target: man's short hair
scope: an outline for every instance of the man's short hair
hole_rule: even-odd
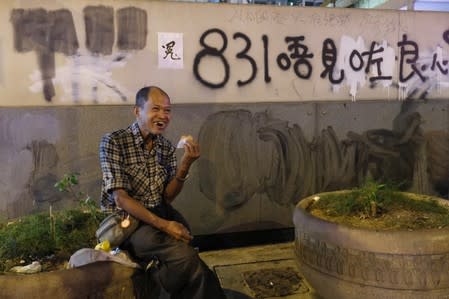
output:
[[[136,93],[135,106],[138,107],[143,108],[145,103],[149,98],[149,96],[153,90],[157,90],[161,93],[168,98],[169,98],[168,94],[163,90],[160,88],[156,86],[148,86],[142,88]]]

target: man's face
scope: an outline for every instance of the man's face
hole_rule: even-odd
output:
[[[171,106],[169,98],[167,97],[157,89],[154,89],[150,92],[148,100],[145,103],[143,108],[137,107],[135,108],[135,112],[138,123],[141,130],[145,138],[149,133],[156,134],[162,134],[167,127],[170,121],[171,117]]]

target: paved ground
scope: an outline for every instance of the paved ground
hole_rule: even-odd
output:
[[[318,299],[320,298],[316,293],[300,275],[293,257],[293,242],[269,245],[255,246],[222,250],[202,252],[200,254],[202,258],[217,274],[223,287],[226,291],[228,299],[274,298],[293,299]],[[255,284],[252,278],[258,276],[259,285]],[[278,295],[280,289],[282,289],[281,293],[283,296]],[[273,296],[269,293],[277,295]]]

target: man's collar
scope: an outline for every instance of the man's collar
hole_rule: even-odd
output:
[[[161,136],[159,135],[150,134],[147,138],[144,139],[141,132],[138,124],[136,120],[131,126],[131,130],[134,137],[135,143],[136,145],[143,146],[149,139],[150,138],[157,143],[157,141],[159,141]]]

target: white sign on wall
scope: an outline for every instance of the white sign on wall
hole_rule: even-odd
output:
[[[158,66],[161,70],[162,68],[169,69],[183,69],[183,33],[174,33],[158,32]]]

